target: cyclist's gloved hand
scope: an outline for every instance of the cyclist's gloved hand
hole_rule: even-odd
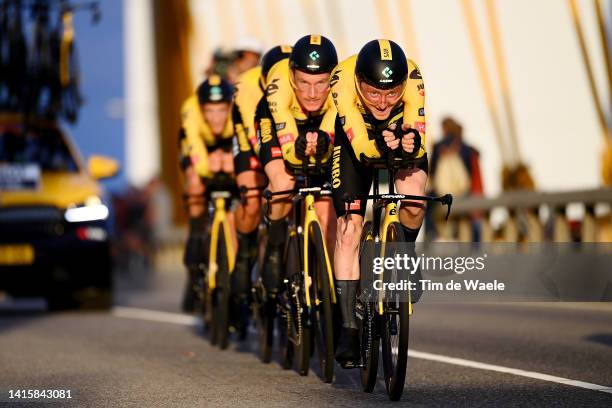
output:
[[[297,138],[294,145],[295,147],[295,151],[296,155],[299,159],[304,160],[307,156],[306,152],[308,144],[307,137],[306,139],[306,134],[300,133]]]
[[[315,131],[317,134],[316,147],[315,154],[315,158],[319,159],[323,159],[328,153],[330,144],[330,138],[327,132],[322,130],[318,129]]]
[[[419,131],[411,128],[405,124],[400,127],[396,127],[394,132],[397,137],[401,140],[402,152],[404,155],[408,155],[410,157],[415,157],[418,153],[420,149],[421,145],[421,137]]]
[[[396,129],[396,125],[394,124],[389,127],[389,128],[384,130],[375,136],[375,140],[377,147],[382,154],[385,155],[392,151],[396,150],[399,146],[400,142],[395,133]]]

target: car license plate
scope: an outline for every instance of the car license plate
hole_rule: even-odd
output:
[[[17,244],[13,245],[0,245],[0,265],[31,265],[34,261],[34,249],[32,245],[26,244]]]

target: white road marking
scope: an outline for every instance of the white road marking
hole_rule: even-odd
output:
[[[612,387],[605,386],[536,372],[489,364],[465,359],[446,356],[414,350],[409,350],[408,355],[413,358],[421,359],[472,368],[503,373],[562,384],[612,394]],[[128,307],[121,307],[117,306],[112,309],[112,315],[118,317],[177,324],[188,326],[195,326],[201,324],[200,319],[196,317],[182,314]]]
[[[200,324],[200,319],[196,317],[183,314],[173,313],[153,310],[136,308],[115,306],[111,311],[112,315],[118,317],[143,320],[177,324],[189,326],[196,326]]]
[[[608,393],[612,394],[612,387],[604,386],[586,382],[564,378],[536,372],[483,363],[475,361],[424,352],[413,350],[408,350],[409,357],[439,362],[473,368],[509,374],[546,381],[572,386],[586,389]]]

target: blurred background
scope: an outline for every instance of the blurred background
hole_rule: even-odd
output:
[[[70,49],[79,74],[62,83],[61,94],[70,96],[70,84],[75,83],[72,98],[77,115],[56,112],[53,121],[73,139],[92,176],[91,157],[101,155],[116,165],[113,171],[98,174],[105,192],[98,194],[109,212],[107,224],[112,253],[123,267],[146,266],[159,245],[180,246],[183,240],[184,211],[181,200],[182,182],[177,161],[177,132],[180,125],[179,106],[211,71],[232,79],[255,64],[263,52],[278,44],[292,44],[304,34],[319,33],[333,39],[341,60],[355,53],[370,39],[383,37],[395,40],[420,67],[426,84],[426,107],[431,170],[429,183],[432,194],[453,193],[457,201],[448,223],[434,208],[429,212],[421,240],[438,240],[527,242],[612,241],[610,205],[612,201],[612,114],[611,69],[612,1],[608,0],[512,0],[427,1],[423,0],[225,0],[126,0],[122,1],[2,0],[3,67],[11,61],[7,40],[13,30],[21,30],[29,51],[28,64],[35,60],[40,44],[36,32],[46,18],[49,31],[56,27],[66,48],[58,47],[58,56]],[[10,103],[11,76],[3,74],[0,87],[3,114],[24,113]],[[5,188],[0,193],[0,206],[8,211],[14,193]],[[26,117],[50,116],[31,109]],[[81,199],[68,203],[81,206]],[[8,243],[8,228],[2,232]]]

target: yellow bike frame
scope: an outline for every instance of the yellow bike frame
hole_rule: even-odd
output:
[[[380,238],[382,243],[381,248],[381,257],[385,257],[385,246],[387,238],[387,233],[389,226],[393,223],[398,223],[400,222],[397,202],[394,201],[389,203],[385,206],[385,215],[382,222],[380,229]],[[380,291],[379,297],[378,308],[379,315],[383,315],[383,307],[384,291]],[[409,315],[412,315],[412,305],[411,301],[410,292],[409,290],[408,295]]]
[[[308,240],[312,224],[317,224],[322,234],[322,241],[324,252],[327,272],[330,285],[332,303],[336,303],[336,299],[332,269],[330,260],[326,246],[326,241],[321,228],[320,223],[315,210],[315,196],[310,193],[305,196],[304,201],[305,211],[303,227],[303,243],[304,265],[304,284],[307,289],[311,284],[311,278],[309,273],[308,256],[308,252],[309,244]],[[309,290],[305,290],[306,306],[311,307],[311,302]]]
[[[229,269],[229,275],[233,272],[235,260],[235,254],[231,237],[231,230],[225,209],[226,203],[226,199],[230,198],[230,193],[224,192],[212,192],[211,197],[214,201],[214,207],[215,209],[211,227],[211,238],[209,258],[208,277],[208,289],[210,293],[216,286],[216,274],[218,269],[217,256],[217,245],[219,237],[219,228],[223,228]]]

